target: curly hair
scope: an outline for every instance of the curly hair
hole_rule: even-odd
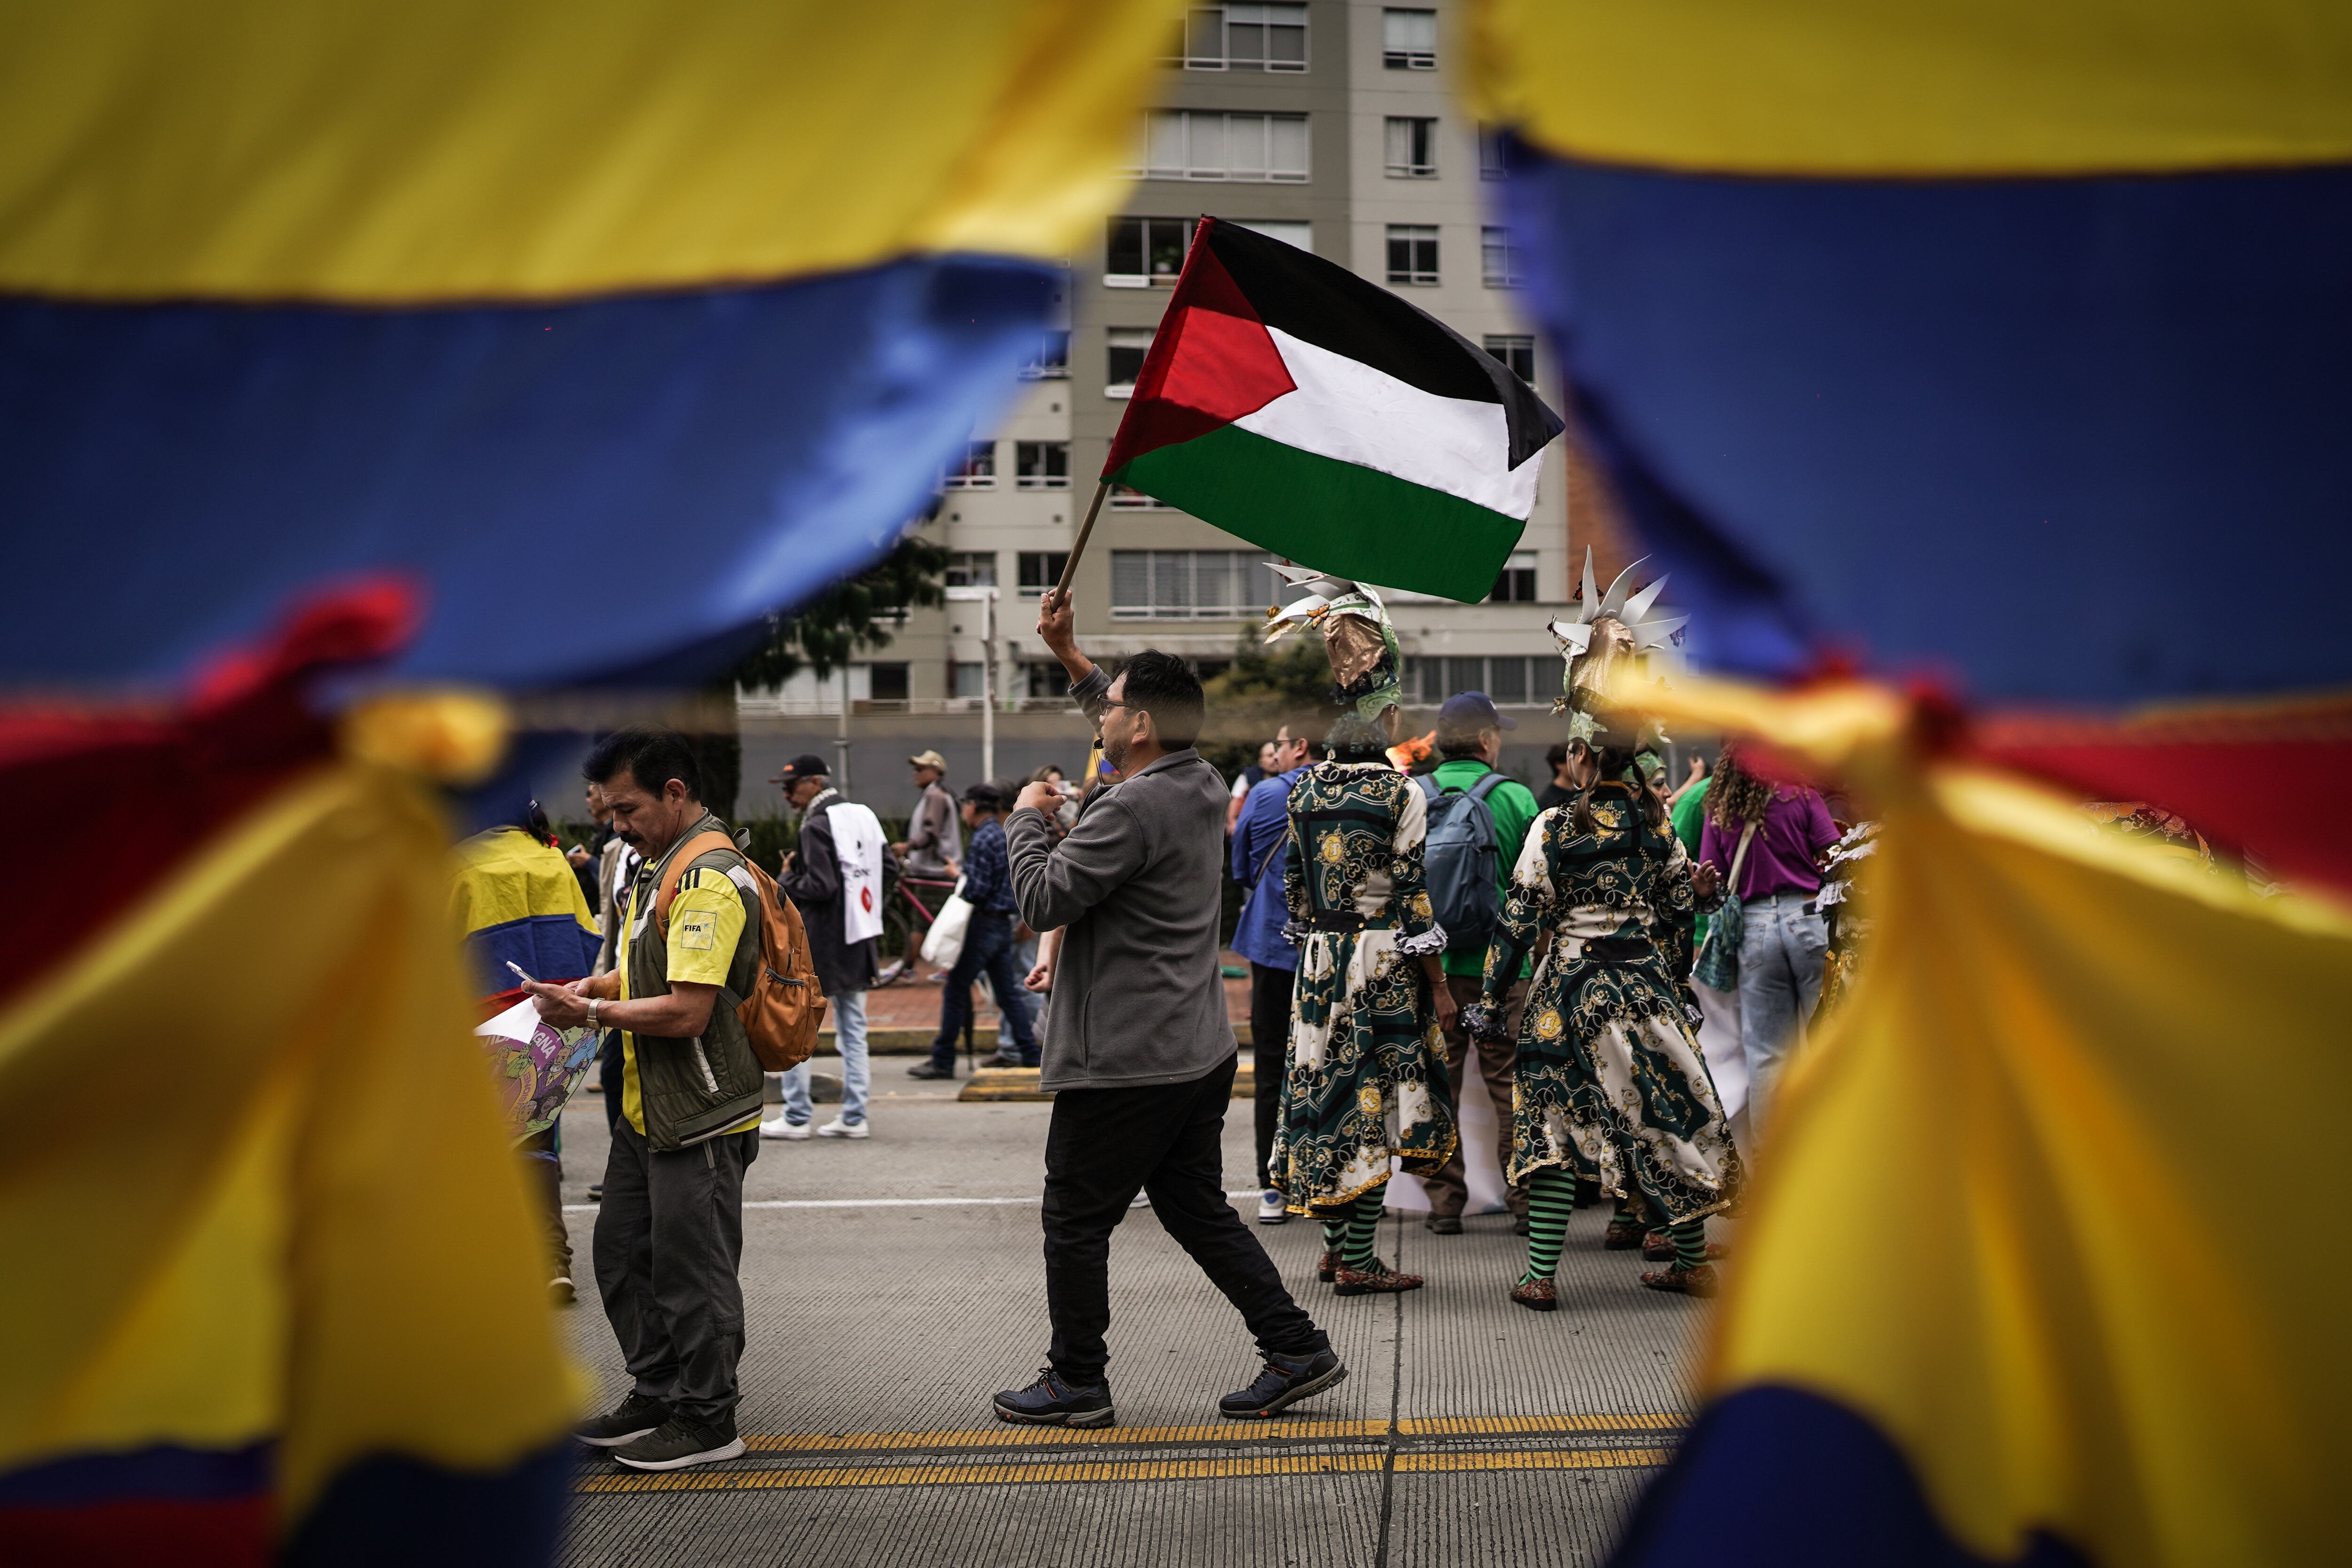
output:
[[[1776,785],[1742,767],[1738,752],[1727,744],[1723,750],[1705,802],[1708,818],[1725,829],[1738,829],[1759,820],[1776,793]]]

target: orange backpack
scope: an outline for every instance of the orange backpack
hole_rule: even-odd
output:
[[[744,868],[757,888],[761,916],[760,931],[761,961],[750,993],[737,1004],[736,1014],[763,1069],[779,1072],[800,1065],[812,1056],[826,1008],[801,914],[768,875],[746,859]],[[666,943],[669,914],[685,871],[696,858],[715,849],[736,849],[734,842],[724,833],[707,832],[688,842],[670,857],[656,896],[653,913],[657,931]]]

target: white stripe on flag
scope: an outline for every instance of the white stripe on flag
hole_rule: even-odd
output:
[[[1507,421],[1501,404],[1437,396],[1366,364],[1269,328],[1297,388],[1234,422],[1241,428],[1296,448],[1381,471],[1412,483],[1448,493],[1512,519],[1525,521],[1534,508],[1540,458],[1509,469]]]

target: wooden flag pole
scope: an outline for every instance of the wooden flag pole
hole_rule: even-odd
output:
[[[1057,603],[1067,602],[1075,573],[1100,510],[1111,486],[1109,479],[1104,479],[1099,483],[1083,523],[1075,540],[1055,588],[1055,595]]]

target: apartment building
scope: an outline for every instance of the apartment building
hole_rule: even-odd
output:
[[[895,786],[906,740],[941,749],[964,778],[980,771],[982,693],[995,693],[993,765],[999,777],[1075,758],[1059,668],[1034,637],[1035,597],[1057,579],[1200,216],[1212,214],[1311,250],[1405,295],[1527,377],[1559,406],[1558,374],[1517,307],[1517,260],[1491,212],[1500,159],[1448,91],[1454,0],[1396,6],[1358,0],[1195,5],[1172,45],[1157,105],[1138,119],[1132,199],[1073,257],[1061,311],[1003,420],[975,437],[925,528],[950,551],[950,605],[908,616],[889,647],[822,687],[810,677],[744,700],[747,778],[759,760],[835,743],[845,726],[852,776],[878,765]],[[1559,440],[1548,450],[1536,512],[1487,603],[1473,606],[1400,592],[1391,595],[1412,697],[1433,707],[1449,691],[1475,687],[1536,714],[1558,693],[1558,662],[1544,624],[1571,592],[1571,559],[1594,543],[1607,563],[1623,557],[1593,479]],[[1265,551],[1137,493],[1116,493],[1103,511],[1074,582],[1081,633],[1090,651],[1113,657],[1149,646],[1187,655],[1213,675],[1277,596]],[[1507,760],[1525,773],[1544,742],[1531,736]]]

